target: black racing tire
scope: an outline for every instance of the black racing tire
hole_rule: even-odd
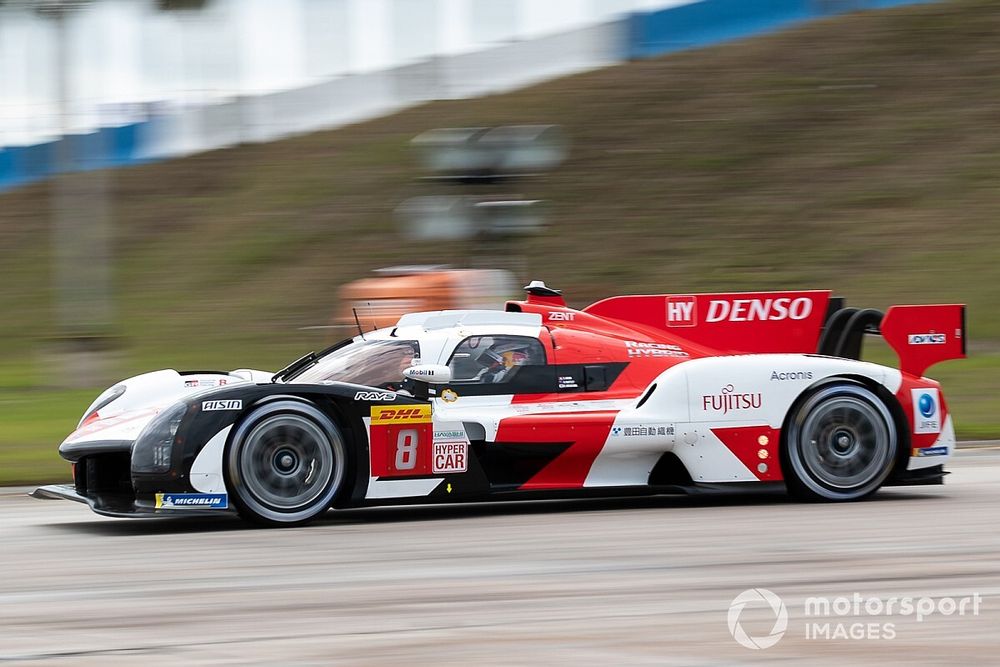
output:
[[[294,400],[279,400],[256,407],[237,426],[226,447],[224,458],[225,480],[239,515],[246,520],[265,526],[298,526],[309,522],[326,512],[343,489],[348,469],[348,447],[341,432],[330,418],[312,404]]]
[[[782,459],[786,484],[791,495],[801,500],[830,502],[860,500],[876,492],[890,475],[896,463],[899,444],[895,422],[889,409],[877,395],[862,385],[846,381],[820,386],[802,399],[790,417],[783,444]]]

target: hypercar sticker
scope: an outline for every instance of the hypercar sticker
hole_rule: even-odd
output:
[[[434,442],[433,447],[433,466],[432,470],[434,474],[467,472],[468,466],[468,442]]]

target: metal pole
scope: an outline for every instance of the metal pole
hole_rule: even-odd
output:
[[[53,301],[56,329],[53,343],[56,349],[52,377],[57,384],[68,386],[95,386],[109,381],[108,354],[112,317],[111,288],[111,219],[107,196],[107,174],[102,163],[105,153],[100,134],[88,138],[89,148],[75,151],[69,135],[73,132],[68,16],[80,3],[71,1],[66,3],[43,2],[39,9],[53,20],[56,28],[56,74],[61,133],[63,138],[55,144],[55,174],[50,183],[50,192]]]

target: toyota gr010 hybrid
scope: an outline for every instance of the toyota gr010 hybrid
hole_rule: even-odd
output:
[[[507,303],[505,311],[458,310],[407,314],[390,328],[363,333],[319,353],[310,353],[280,371],[184,372],[163,369],[118,383],[97,398],[58,450],[72,464],[74,485],[40,487],[33,495],[87,502],[95,512],[109,516],[172,515],[234,511],[246,519],[269,525],[301,524],[333,508],[394,504],[475,501],[560,495],[656,493],[783,484],[794,497],[811,500],[844,501],[865,498],[884,485],[941,483],[955,442],[952,419],[939,384],[922,375],[931,364],[965,355],[964,305],[893,306],[886,312],[846,307],[828,291],[624,296],[605,299],[580,310],[569,309],[559,293],[537,282],[528,287],[526,300]],[[860,361],[863,337],[880,333],[900,358],[898,369]]]

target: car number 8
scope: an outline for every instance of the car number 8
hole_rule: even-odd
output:
[[[418,431],[415,429],[405,429],[398,432],[396,447],[395,466],[396,470],[411,470],[416,468],[418,440]]]

